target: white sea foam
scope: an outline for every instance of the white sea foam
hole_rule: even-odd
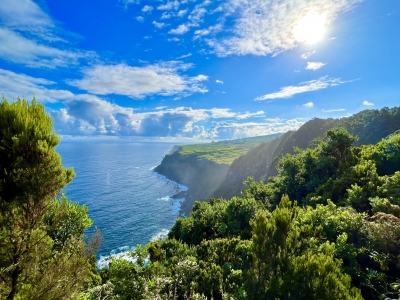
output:
[[[174,181],[167,178],[167,177],[156,172],[154,172],[155,175],[163,180],[168,181],[166,182],[170,182],[176,185],[180,191],[187,191],[188,189],[189,188],[185,186]]]
[[[170,200],[172,198],[169,196],[164,196],[166,197],[157,198],[157,200],[166,201]]]
[[[96,265],[98,269],[101,269],[105,267],[108,267],[109,263],[111,262],[113,258],[116,259],[123,259],[131,262],[135,262],[137,258],[135,258],[130,255],[131,251],[133,251],[137,248],[135,247],[124,246],[116,249],[112,250],[108,256],[102,256],[97,260]]]
[[[159,240],[160,239],[164,240],[167,236],[169,232],[169,230],[165,229],[164,229],[158,233],[151,238],[151,241]]]

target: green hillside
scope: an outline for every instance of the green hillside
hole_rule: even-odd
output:
[[[215,191],[212,196],[219,197],[230,198],[234,196],[239,196],[241,191],[244,187],[243,183],[248,176],[252,176],[256,181],[265,180],[269,177],[277,174],[276,163],[280,157],[289,153],[294,154],[296,148],[304,149],[310,147],[314,147],[313,139],[322,139],[326,138],[325,134],[327,130],[335,128],[342,128],[358,138],[354,141],[354,145],[372,144],[376,143],[382,139],[400,128],[400,107],[386,108],[378,110],[365,110],[351,116],[338,119],[321,119],[315,118],[305,123],[296,131],[288,132],[272,142],[262,145],[257,146],[246,154],[238,158],[231,164],[226,177],[221,184]]]
[[[246,153],[251,149],[259,145],[272,140],[282,135],[280,133],[269,135],[240,139],[198,144],[185,145],[181,145],[177,146],[177,151],[183,156],[191,156],[198,159],[205,159],[220,164],[225,164],[229,165],[238,157]]]

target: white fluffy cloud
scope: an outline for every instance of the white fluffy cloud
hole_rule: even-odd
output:
[[[186,33],[191,29],[187,26],[188,25],[183,24],[180,25],[176,28],[174,29],[172,29],[167,33],[172,34],[182,35]]]
[[[225,20],[233,18],[234,22],[234,26],[229,28],[228,32],[233,32],[230,36],[225,37],[221,39],[212,39],[208,40],[209,45],[214,48],[215,52],[220,56],[233,55],[243,55],[250,54],[259,55],[276,54],[294,47],[298,44],[294,35],[294,30],[299,21],[310,12],[314,12],[317,14],[328,13],[328,22],[334,19],[338,13],[351,9],[356,4],[362,2],[362,0],[284,0],[280,1],[272,0],[227,0],[223,6],[225,14]]]
[[[220,80],[219,81],[217,78],[216,83],[223,84],[224,82]]]
[[[315,70],[319,69],[327,64],[320,62],[307,62],[307,64],[306,69],[311,70]]]
[[[142,12],[147,12],[151,13],[154,8],[152,7],[154,6],[146,5],[142,8]]]
[[[316,91],[330,87],[339,85],[344,83],[353,82],[351,81],[343,81],[339,78],[330,78],[325,76],[316,80],[306,81],[308,82],[303,82],[296,86],[289,86],[281,88],[280,91],[264,95],[256,98],[255,100],[257,101],[270,100],[284,98],[289,98],[297,94],[314,91]]]
[[[176,1],[169,1],[165,4],[161,5],[156,8],[159,10],[178,10],[180,5],[179,1],[175,0]]]
[[[365,106],[374,106],[374,103],[367,101],[363,101],[362,105],[363,104]]]
[[[167,25],[164,23],[162,23],[154,21],[151,23],[156,27],[160,29],[164,27],[165,26]]]
[[[79,80],[72,80],[68,81],[69,84],[94,94],[100,95],[117,94],[139,99],[151,95],[155,95],[170,96],[174,95],[182,97],[190,95],[197,92],[204,93],[208,91],[204,85],[199,82],[204,81],[209,77],[203,75],[199,75],[194,77],[190,77],[179,74],[194,65],[186,64],[176,61],[170,61],[151,65],[147,65],[140,67],[132,67],[125,64],[111,65],[98,65],[85,69],[83,79]]]
[[[66,90],[62,90],[47,88],[56,83],[42,78],[36,78],[23,74],[18,74],[4,69],[0,69],[0,93],[10,100],[15,99],[18,97],[25,97],[30,101],[34,95],[40,102],[56,102],[61,100],[70,99],[74,97],[73,93]]]
[[[309,102],[304,104],[303,103],[303,107],[310,108],[314,107],[314,103],[313,102]]]
[[[247,123],[241,124],[232,122],[228,124],[236,129],[230,131],[232,136],[227,136],[227,123],[216,123],[208,130],[195,123],[211,119],[234,119],[241,120],[264,115],[263,111],[252,113],[248,112],[242,113],[233,112],[229,109],[224,108],[202,109],[194,109],[187,107],[168,108],[164,106],[157,107],[155,111],[135,113],[133,109],[116,105],[92,95],[76,95],[73,99],[67,100],[63,109],[52,111],[56,129],[59,134],[72,135],[119,135],[165,137],[213,138],[235,138],[239,136],[251,136],[279,132],[289,127],[283,127],[282,124],[293,128],[299,124],[288,122],[280,124],[266,123],[259,126],[254,123]],[[281,129],[273,129],[278,127]]]

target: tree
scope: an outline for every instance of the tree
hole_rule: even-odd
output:
[[[91,220],[87,216],[87,209],[72,203],[64,197],[57,199],[61,189],[74,178],[73,168],[63,168],[60,155],[54,149],[61,140],[54,131],[52,118],[46,113],[43,105],[37,103],[35,99],[31,102],[19,99],[10,103],[3,96],[0,106],[0,281],[1,291],[9,300],[21,297],[27,298],[66,299],[78,291],[81,280],[86,275],[88,262],[84,257],[83,230],[91,225]]]

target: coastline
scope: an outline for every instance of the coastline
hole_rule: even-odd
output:
[[[159,201],[171,201],[171,205],[173,205],[176,212],[175,220],[178,216],[182,217],[186,217],[184,212],[181,210],[182,204],[185,200],[184,195],[188,192],[188,187],[171,180],[165,176],[154,171],[155,167],[151,169],[154,174],[159,178],[167,182],[175,185],[179,191],[171,196],[162,197],[156,199]],[[136,246],[121,246],[115,249],[114,249],[107,255],[100,255],[96,262],[96,267],[100,270],[108,266],[112,259],[123,259],[134,263],[135,259],[129,254],[137,248]],[[149,242],[156,240],[163,239],[167,238],[170,229],[162,228],[155,234],[149,239]]]

